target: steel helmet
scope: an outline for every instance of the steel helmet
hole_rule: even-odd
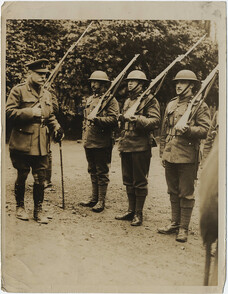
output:
[[[107,75],[104,71],[101,71],[97,70],[99,71],[94,71],[91,75],[89,79],[90,80],[94,80],[101,81],[110,82],[110,81]]]
[[[196,76],[194,72],[190,70],[182,70],[178,72],[173,80],[173,81],[182,80],[186,80],[199,82],[199,81]]]
[[[148,81],[148,79],[146,77],[145,73],[139,70],[134,70],[130,72],[127,77],[126,80],[139,80]]]

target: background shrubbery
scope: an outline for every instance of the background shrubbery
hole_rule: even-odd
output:
[[[137,53],[142,54],[138,60],[131,69],[142,69],[150,79],[154,78],[180,54],[184,53],[201,37],[206,33],[210,36],[210,22],[206,21],[137,21],[129,21],[121,20],[117,21],[95,21],[78,46],[67,57],[53,85],[57,95],[60,107],[59,119],[69,138],[80,138],[81,123],[85,98],[90,94],[88,79],[93,70],[105,70],[110,78],[114,79],[117,75],[133,57]],[[26,63],[39,58],[47,58],[50,62],[50,71],[54,68],[69,48],[80,36],[91,21],[53,20],[24,20],[7,20],[6,49],[6,88],[7,96],[13,86],[25,80],[26,76]],[[217,43],[207,37],[194,51],[179,64],[176,64],[168,74],[162,88],[157,96],[161,104],[165,104],[175,94],[171,81],[178,70],[185,68],[193,70],[200,79],[204,79],[216,65],[218,61]],[[218,98],[217,84],[210,93],[206,102],[210,105],[217,104]],[[124,89],[116,94],[119,101],[123,100],[126,95]]]

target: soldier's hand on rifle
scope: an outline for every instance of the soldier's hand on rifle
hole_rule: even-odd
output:
[[[63,140],[64,136],[64,132],[62,128],[60,127],[59,129],[54,132],[54,141],[57,143],[61,142]]]
[[[87,119],[91,125],[98,125],[99,123],[99,118],[95,117],[91,117],[91,119],[88,115]]]
[[[95,125],[99,125],[100,119],[98,117],[94,117],[92,120],[92,121],[94,124]]]
[[[132,115],[129,119],[130,122],[136,122],[138,118],[135,114],[133,117]]]
[[[175,127],[177,131],[179,131],[184,134],[189,128],[189,126],[187,125],[179,125]]]
[[[118,121],[123,122],[125,121],[125,118],[123,114],[120,114],[118,118]]]
[[[41,117],[42,116],[41,107],[40,103],[36,104],[32,109],[33,115],[35,117]]]

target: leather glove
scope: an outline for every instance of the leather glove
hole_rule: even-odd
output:
[[[100,119],[98,117],[94,117],[92,121],[94,124],[94,125],[98,125],[96,126],[100,125]]]
[[[60,127],[59,129],[54,132],[54,140],[57,144],[58,143],[63,140],[64,136],[64,132],[62,128]]]

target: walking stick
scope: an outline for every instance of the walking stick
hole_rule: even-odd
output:
[[[63,171],[63,166],[62,151],[62,142],[60,141],[59,143],[60,157],[61,173],[61,177],[62,189],[62,209],[65,209],[65,205],[64,192],[64,186]]]

